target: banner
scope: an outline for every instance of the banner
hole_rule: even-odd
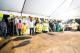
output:
[[[3,17],[3,13],[0,13],[0,21],[1,21]]]

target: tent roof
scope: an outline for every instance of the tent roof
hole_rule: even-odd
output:
[[[76,16],[80,14],[79,10],[80,11],[80,0],[0,0],[0,10],[3,10],[4,11],[5,10],[5,11],[12,11],[12,12],[21,12],[21,13],[25,13],[25,14],[33,14],[33,15],[48,16],[50,17],[52,16],[53,17],[53,16],[56,17],[57,16],[57,17],[64,17],[65,15],[66,17],[74,15],[74,14],[71,13],[75,13],[75,16]],[[79,14],[76,14],[76,13],[79,13]],[[75,13],[76,10],[76,13]]]

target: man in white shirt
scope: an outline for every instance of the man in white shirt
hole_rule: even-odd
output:
[[[30,35],[34,35],[34,21],[31,19],[30,18],[29,25],[30,31]]]
[[[71,24],[72,30],[76,31],[78,28],[79,24],[73,20]]]

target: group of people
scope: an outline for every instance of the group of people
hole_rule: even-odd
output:
[[[7,36],[8,35],[19,35],[19,36],[28,34],[33,35],[39,34],[42,33],[53,32],[57,32],[64,31],[66,27],[66,26],[61,20],[57,20],[53,19],[55,20],[50,19],[49,21],[49,19],[39,18],[34,18],[30,16],[26,19],[27,18],[22,18],[14,17],[11,19],[6,20],[9,22],[4,22],[7,21],[3,19],[0,23],[0,32],[2,33],[2,37],[3,35],[5,39]],[[77,22],[72,21],[71,23],[71,27],[74,27],[71,29],[75,29],[73,30],[77,29],[77,28],[79,24],[75,23]]]
[[[50,31],[57,32],[64,31],[64,27],[65,27],[61,20],[51,20],[49,21]]]
[[[18,21],[17,23],[16,20],[17,22],[17,17],[15,21],[15,22],[16,22],[16,28],[17,35],[22,35],[30,33],[28,34],[33,35],[38,34],[43,32],[46,33],[49,31],[49,25],[48,20],[44,20],[46,21],[42,20],[38,19],[40,18],[35,18],[35,20],[33,20],[33,18],[29,16],[29,19],[25,21],[23,20],[18,19]]]
[[[78,29],[79,26],[80,28],[79,23],[76,22],[75,19],[73,19],[69,22],[58,21],[60,20],[56,21],[57,20],[51,20],[49,23],[49,25],[52,31],[56,32],[65,31],[77,31]]]
[[[39,18],[36,18],[34,19],[30,16],[28,17],[30,18],[25,21],[23,20],[26,20],[22,18],[22,20],[21,20],[17,18],[14,20],[17,21],[17,19],[20,21],[16,22],[16,31],[18,35],[23,35],[29,32],[30,35],[33,35],[41,33],[46,33],[50,31],[55,32],[65,31],[64,30],[64,24],[59,20],[55,21],[57,20],[52,21],[52,20],[40,18],[42,19]]]

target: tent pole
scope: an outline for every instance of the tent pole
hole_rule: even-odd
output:
[[[23,13],[24,6],[26,2],[26,0],[25,0],[23,6],[22,5],[21,15],[22,17],[22,11]]]
[[[21,15],[22,17],[22,12]]]

